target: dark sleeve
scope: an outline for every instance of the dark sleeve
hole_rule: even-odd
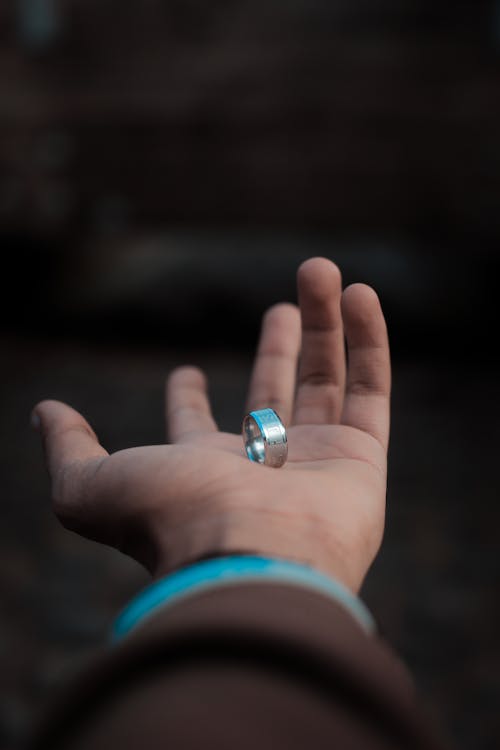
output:
[[[148,617],[119,644],[111,647],[69,686],[32,738],[30,749],[101,750],[171,750],[318,750],[371,748],[438,749],[448,747],[419,708],[411,678],[398,658],[378,637],[368,635],[346,609],[327,596],[299,585],[245,582],[196,593]]]

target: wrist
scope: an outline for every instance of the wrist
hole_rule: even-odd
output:
[[[375,621],[363,603],[334,578],[327,576],[308,566],[270,556],[241,554],[214,557],[197,561],[154,582],[136,596],[121,613],[114,625],[112,637],[113,641],[121,638],[161,609],[175,605],[187,597],[216,590],[229,585],[249,583],[288,584],[314,590],[331,598],[347,610],[369,635],[376,631]]]
[[[157,551],[153,567],[149,567],[153,579],[157,580],[180,568],[206,558],[239,554],[259,555],[279,558],[306,565],[334,578],[356,595],[363,581],[347,563],[347,557],[337,543],[333,549],[332,540],[326,537],[324,526],[319,530],[316,523],[310,525],[315,528],[307,529],[304,519],[272,512],[259,512],[254,509],[234,509],[230,512],[211,516],[174,528],[162,529],[161,524],[155,524],[155,539],[154,546]]]

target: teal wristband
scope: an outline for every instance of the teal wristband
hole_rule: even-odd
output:
[[[368,633],[372,633],[376,630],[375,622],[365,605],[344,586],[336,580],[307,565],[283,559],[249,555],[233,555],[199,561],[172,573],[148,586],[135,597],[118,616],[114,624],[111,636],[112,643],[118,641],[151,616],[159,609],[171,605],[188,596],[213,588],[243,582],[253,582],[288,583],[313,589],[329,596],[342,605],[351,613]]]

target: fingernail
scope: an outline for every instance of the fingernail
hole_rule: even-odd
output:
[[[32,412],[31,415],[30,419],[30,423],[32,428],[38,431],[40,428],[40,423],[41,423],[39,415],[35,412]]]

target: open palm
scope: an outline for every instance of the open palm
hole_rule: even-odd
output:
[[[219,432],[212,416],[204,374],[195,367],[177,368],[167,380],[166,419],[170,444],[125,449],[109,456],[84,418],[69,406],[56,401],[43,401],[33,410],[40,420],[51,480],[54,510],[65,526],[89,537],[113,545],[142,562],[155,577],[209,554],[244,552],[273,555],[304,562],[336,577],[357,592],[379,547],[384,527],[387,446],[389,433],[390,363],[386,324],[375,291],[363,284],[353,284],[342,293],[339,268],[324,258],[313,258],[303,263],[298,272],[299,305],[277,304],[266,313],[249,389],[247,411],[272,407],[287,427],[289,453],[286,465],[278,470],[248,461],[241,436]],[[347,342],[348,367],[346,363],[344,336]]]

